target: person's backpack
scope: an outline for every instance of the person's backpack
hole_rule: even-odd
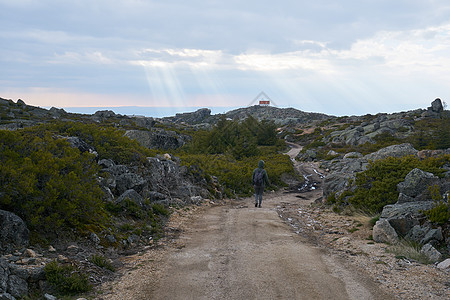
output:
[[[257,186],[261,186],[263,185],[264,177],[264,171],[258,169],[255,174],[254,179],[254,185]]]

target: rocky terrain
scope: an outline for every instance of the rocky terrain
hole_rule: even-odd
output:
[[[357,174],[367,169],[371,162],[388,157],[401,157],[411,155],[420,159],[450,155],[450,149],[439,145],[448,145],[448,131],[440,132],[433,149],[417,149],[408,141],[429,142],[430,135],[419,122],[438,120],[447,127],[450,120],[441,100],[436,98],[429,108],[399,113],[344,117],[337,117],[314,113],[308,113],[297,110],[255,106],[231,111],[225,114],[226,118],[241,120],[249,116],[259,119],[273,120],[279,127],[279,137],[304,147],[296,159],[304,164],[317,163],[317,169],[301,170],[305,179],[302,187],[295,181],[290,187],[291,192],[323,188],[323,194],[315,199],[318,206],[305,208],[305,212],[295,225],[291,213],[299,208],[279,207],[281,217],[299,228],[312,228],[323,233],[324,227],[312,223],[308,226],[303,217],[309,215],[312,220],[324,219],[323,211],[329,208],[320,208],[331,195],[337,197],[355,189],[354,180]],[[99,111],[92,115],[71,114],[57,108],[45,109],[28,105],[23,100],[13,101],[0,98],[0,130],[16,130],[53,121],[108,124],[125,130],[125,136],[136,140],[148,149],[157,149],[163,153],[148,157],[142,164],[132,163],[127,164],[109,159],[96,159],[100,170],[98,180],[104,195],[104,201],[116,205],[127,205],[129,200],[145,211],[152,204],[176,207],[202,204],[222,197],[222,188],[216,177],[207,182],[202,171],[183,166],[178,158],[168,153],[190,142],[190,136],[182,130],[210,129],[223,115],[212,115],[208,108],[167,118],[135,117],[118,115],[111,111]],[[89,260],[93,254],[101,253],[116,267],[121,268],[121,256],[155,247],[159,244],[153,242],[151,234],[145,232],[123,236],[105,233],[102,237],[92,233],[80,240],[61,239],[60,243],[39,247],[30,242],[30,233],[23,220],[16,215],[0,208],[0,299],[11,299],[20,298],[38,290],[47,292],[46,299],[52,299],[54,291],[46,281],[44,266],[53,260],[78,266],[90,273],[90,281],[96,285],[116,277],[114,272],[97,266]],[[429,262],[439,265],[442,270],[449,270],[450,236],[449,223],[435,224],[426,220],[422,212],[435,206],[435,201],[427,190],[430,185],[439,187],[439,197],[447,204],[450,188],[450,164],[443,167],[447,170],[442,177],[419,169],[412,169],[397,187],[398,197],[397,203],[386,205],[374,227],[369,229],[374,243],[395,245],[406,239],[414,242]],[[351,234],[348,243],[340,238],[342,224],[333,224],[328,220],[326,230],[328,244],[342,244],[339,251],[353,243]],[[98,149],[76,136],[64,136],[73,147],[85,152],[96,154]],[[376,146],[387,137],[392,141],[391,145],[373,150],[370,145]],[[387,278],[390,271],[386,269],[379,277]],[[377,259],[387,265],[394,264],[381,258]],[[333,213],[328,211],[326,219],[333,219]],[[104,241],[114,246],[105,248]],[[347,254],[358,252],[349,248]],[[407,259],[414,264],[421,265],[413,260]],[[446,294],[438,293],[437,299]]]

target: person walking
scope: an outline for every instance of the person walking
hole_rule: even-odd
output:
[[[268,185],[270,184],[267,173],[264,167],[265,164],[263,160],[259,160],[258,167],[253,171],[252,178],[253,185],[255,189],[255,207],[261,207],[263,191],[266,184]]]

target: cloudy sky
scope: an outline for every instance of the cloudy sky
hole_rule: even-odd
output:
[[[450,96],[450,0],[271,0],[184,1],[178,0],[0,0],[0,97],[14,100],[23,99],[26,103],[43,107],[103,107],[126,106],[177,107],[236,107],[249,105],[262,90],[280,107],[294,107],[300,110],[338,115],[360,115],[370,113],[402,111],[427,107],[437,96],[448,103]]]

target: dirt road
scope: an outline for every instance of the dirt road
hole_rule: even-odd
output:
[[[359,275],[347,269],[337,261],[327,256],[326,252],[302,242],[300,237],[294,233],[278,216],[276,208],[279,201],[297,200],[291,196],[281,197],[277,196],[263,202],[263,208],[245,207],[214,207],[207,210],[181,238],[184,243],[184,247],[171,252],[165,271],[157,285],[146,290],[142,299],[378,299],[377,288],[368,281],[364,281]]]
[[[158,258],[151,254],[144,254],[136,268],[124,276],[120,282],[110,287],[110,291],[101,299],[389,299],[373,282],[353,269],[344,262],[328,254],[326,249],[316,247],[307,241],[304,236],[297,234],[278,216],[277,207],[291,203],[307,205],[321,195],[320,189],[313,189],[300,198],[291,193],[265,193],[262,208],[255,208],[251,198],[225,205],[207,207],[197,214],[183,226],[183,232],[167,251]],[[310,171],[316,180],[321,176],[314,171],[314,166],[301,165]],[[290,150],[289,154],[294,157],[299,149]]]

